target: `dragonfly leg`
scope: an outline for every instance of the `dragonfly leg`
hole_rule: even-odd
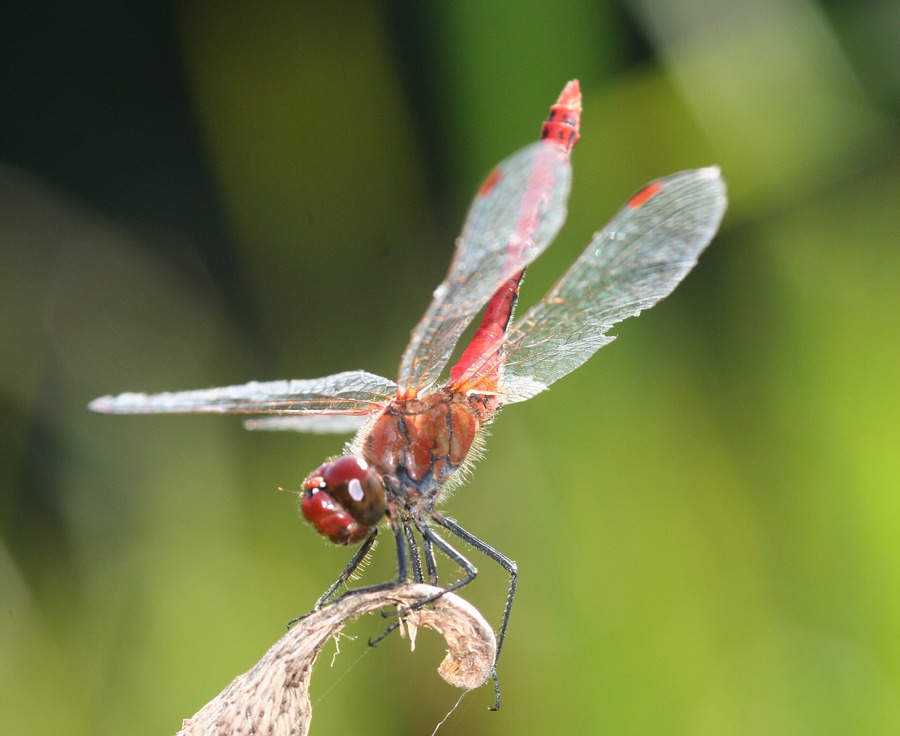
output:
[[[289,627],[325,606],[350,595],[387,589],[398,586],[405,582],[408,576],[408,560],[405,539],[408,534],[402,529],[402,525],[392,520],[392,531],[395,541],[398,564],[398,575],[396,580],[384,583],[348,590],[336,598],[330,598],[338,588],[349,580],[360,566],[373,546],[377,535],[377,527],[373,527],[371,534],[364,540],[360,548],[351,559],[338,578],[325,592],[318,600],[312,610],[308,613],[290,620],[286,625]]]
[[[375,543],[378,531],[377,527],[373,527],[371,532],[334,582],[320,597],[314,606],[312,610],[317,611],[326,603],[340,586],[350,580],[367,556]]]
[[[424,583],[422,568],[421,558],[412,527],[405,519],[401,523],[405,535],[407,547],[412,566],[413,578],[416,583]],[[404,574],[403,579],[406,579]]]
[[[431,515],[435,522],[476,549],[490,557],[503,566],[510,575],[510,587],[499,634],[497,640],[497,647],[491,675],[494,684],[495,696],[495,704],[489,708],[495,711],[500,709],[500,693],[499,680],[496,667],[505,634],[516,589],[518,576],[516,564],[498,551],[453,522],[432,511]],[[418,608],[438,598],[443,594],[462,587],[471,582],[477,576],[477,570],[472,563],[425,524],[416,524],[423,537],[443,552],[461,567],[466,574],[462,579],[447,587],[440,593],[417,603],[413,608]]]
[[[518,577],[517,566],[515,562],[479,538],[475,536],[454,522],[447,519],[436,512],[432,512],[432,517],[436,523],[474,548],[492,559],[502,566],[509,575],[509,588],[502,621],[497,640],[497,659],[500,654],[504,640],[517,587]]]
[[[411,562],[414,583],[424,583],[420,552],[414,534],[413,530],[408,521],[404,519],[400,522],[406,542],[406,550],[408,550],[408,558]],[[382,640],[399,625],[395,622],[382,635],[369,642],[373,646]],[[402,571],[398,570],[398,584],[405,581],[407,576],[405,565]],[[430,576],[434,564],[433,559],[426,558]],[[397,615],[392,611],[384,611],[381,616],[386,617]],[[398,569],[405,560],[400,559],[398,550]]]
[[[426,524],[417,520],[413,522],[423,538],[423,546],[426,550],[426,558],[429,574],[436,580],[437,576],[434,550],[435,546],[464,570],[465,574],[462,579],[444,588],[437,593],[421,600],[407,608],[384,612],[383,616],[398,616],[402,619],[405,614],[411,611],[417,610],[439,598],[446,593],[462,587],[472,581],[477,576],[477,570],[474,565],[448,543],[432,531]],[[374,646],[399,627],[401,623],[399,619],[393,623],[378,637],[368,643]],[[408,535],[413,533],[407,521],[404,525]],[[420,577],[416,582],[422,582]]]
[[[351,579],[354,574],[366,558],[375,543],[377,535],[377,527],[374,527],[338,577],[319,598],[311,610],[307,613],[292,619],[286,623],[288,628],[324,607],[327,603],[334,602],[330,600],[337,589]],[[344,596],[339,596],[336,600]]]
[[[412,529],[407,519],[398,520],[392,517],[391,522],[396,544],[398,563],[398,576],[395,581],[372,587],[376,589],[383,589],[401,585],[408,579],[408,557],[412,560],[413,572],[417,583],[423,582],[421,560]],[[374,647],[400,626],[399,620],[390,624],[381,635],[369,639],[369,646]],[[383,617],[398,615],[398,611],[391,611],[382,613]]]
[[[498,551],[454,522],[447,519],[433,510],[430,514],[436,523],[477,550],[494,560],[504,568],[509,575],[509,588],[503,616],[497,639],[497,646],[492,675],[495,689],[495,703],[491,710],[498,710],[500,706],[500,697],[499,682],[496,669],[508,626],[510,616],[517,587],[518,577],[517,566],[515,562]]]
[[[438,578],[436,562],[434,554],[434,546],[429,536],[423,536],[423,546],[430,583],[436,586],[438,585]]]
[[[436,599],[445,593],[458,589],[468,584],[477,576],[477,568],[464,556],[460,553],[445,540],[438,535],[426,524],[419,522],[417,527],[429,549],[433,558],[433,548],[437,548],[459,566],[464,572],[463,578],[443,588],[442,592],[417,603],[416,608],[420,607]],[[435,578],[436,576],[436,564],[435,566]]]

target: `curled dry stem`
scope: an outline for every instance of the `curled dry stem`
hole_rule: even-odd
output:
[[[440,592],[439,588],[421,584],[405,584],[394,588],[350,594],[304,618],[274,645],[253,668],[238,677],[221,693],[191,718],[185,720],[178,736],[218,736],[222,734],[247,735],[254,734],[304,736],[308,733],[311,717],[309,691],[310,679],[315,661],[325,643],[340,632],[347,623],[366,613],[391,605],[404,609]],[[424,608],[404,614],[403,619],[414,647],[417,626],[433,628],[446,639],[448,653],[437,671],[450,684],[465,689],[477,688],[491,676],[496,648],[493,631],[477,610],[464,600],[449,592]]]

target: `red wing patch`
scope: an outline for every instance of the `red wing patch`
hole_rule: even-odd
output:
[[[646,186],[635,194],[627,203],[627,206],[632,209],[636,209],[642,206],[647,202],[658,194],[662,190],[663,186],[658,180]]]
[[[488,176],[481,185],[477,193],[478,196],[485,196],[495,187],[501,178],[500,170],[495,168]]]

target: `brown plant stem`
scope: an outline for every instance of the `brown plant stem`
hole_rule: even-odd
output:
[[[184,721],[178,736],[210,736],[231,735],[304,736],[308,733],[312,714],[309,693],[310,678],[317,656],[327,641],[339,633],[346,624],[365,613],[391,606],[406,608],[442,590],[428,585],[410,583],[398,587],[350,594],[301,620],[271,648],[253,668],[234,679],[230,685],[192,717]],[[409,632],[413,648],[417,626],[433,628],[446,638],[448,652],[437,671],[450,684],[466,689],[478,688],[491,676],[496,648],[493,631],[477,610],[464,600],[448,592],[422,609],[403,615],[403,625]]]

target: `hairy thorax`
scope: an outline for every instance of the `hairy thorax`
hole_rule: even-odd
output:
[[[434,497],[450,476],[464,464],[480,428],[491,417],[493,406],[489,409],[483,397],[472,397],[446,388],[419,398],[394,400],[382,413],[370,428],[362,446],[363,457],[381,474],[387,492],[401,502],[417,497]]]

